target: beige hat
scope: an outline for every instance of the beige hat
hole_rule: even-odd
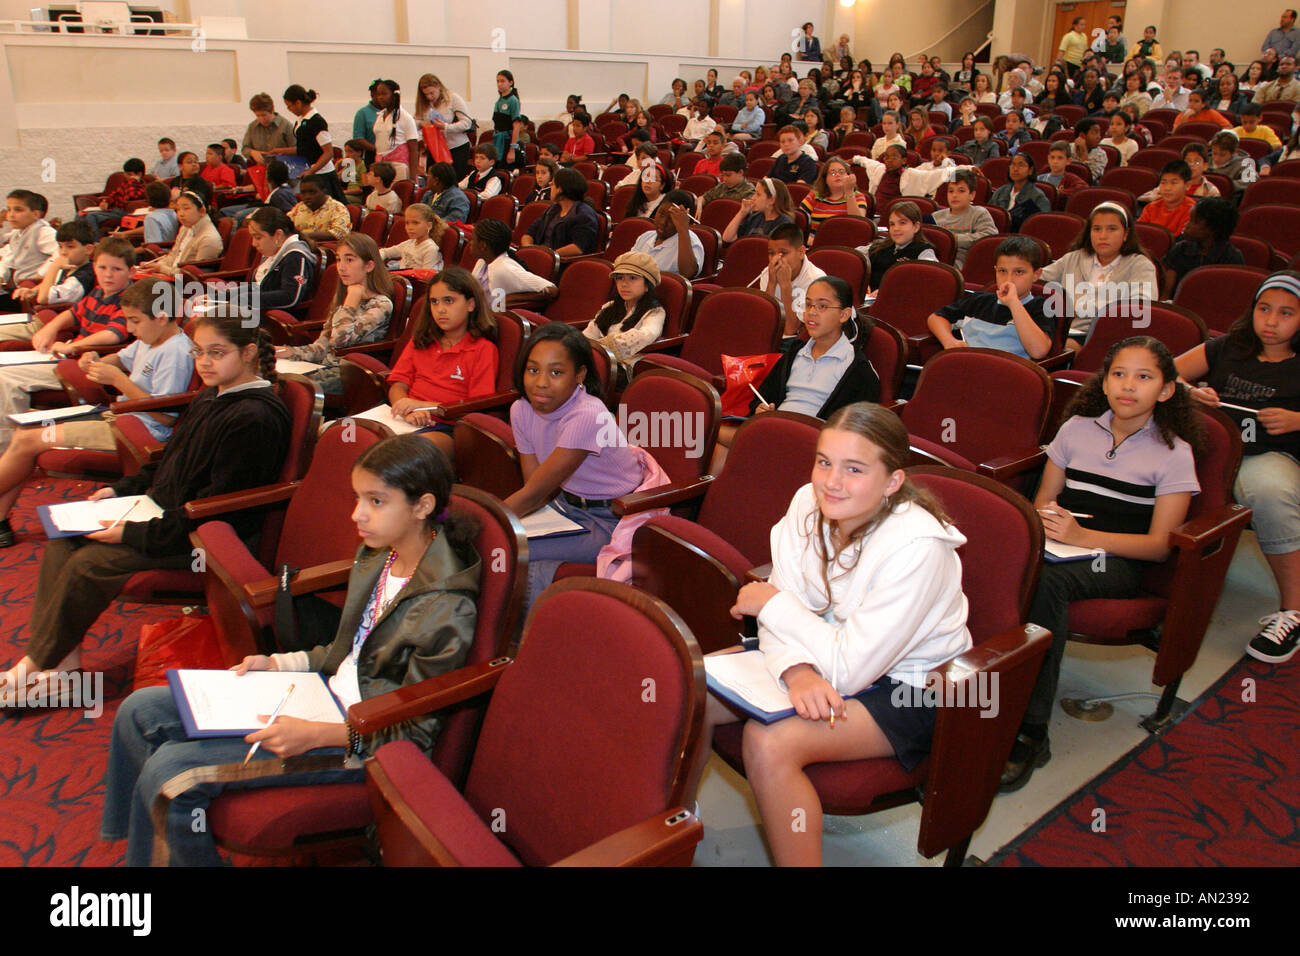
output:
[[[657,264],[650,255],[640,252],[629,252],[621,255],[616,259],[611,274],[616,276],[620,274],[639,276],[643,278],[653,287],[657,287],[660,281],[660,270]]]

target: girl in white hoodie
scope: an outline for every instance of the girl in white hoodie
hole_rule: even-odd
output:
[[[732,615],[757,615],[760,650],[770,676],[787,692],[797,715],[767,725],[751,720],[744,729],[743,760],[778,865],[820,865],[822,816],[818,795],[803,768],[817,762],[896,756],[905,769],[912,770],[928,751],[936,713],[903,685],[923,688],[928,671],[972,647],[957,549],[965,542],[933,497],[910,484],[903,469],[908,457],[908,434],[897,416],[875,404],[857,403],[834,412],[821,432],[809,484],[798,490],[787,513],[771,532],[772,573],[768,582],[747,584],[739,593]],[[725,723],[724,705],[711,697],[709,719]],[[802,810],[803,827],[791,827],[795,810]]]

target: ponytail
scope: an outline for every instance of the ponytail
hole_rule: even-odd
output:
[[[259,376],[273,385],[278,384],[278,373],[276,369],[276,360],[275,349],[269,332],[265,329],[258,327],[256,331],[256,342],[258,349]]]

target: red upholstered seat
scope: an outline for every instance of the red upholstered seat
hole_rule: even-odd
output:
[[[750,285],[768,264],[767,253],[767,239],[763,236],[748,236],[736,240],[726,248],[722,266],[709,285],[697,284],[697,288],[707,291],[719,288],[744,288]]]
[[[675,368],[697,376],[719,388],[723,385],[722,354],[737,356],[772,353],[776,351],[784,326],[782,307],[773,296],[753,289],[725,289],[707,296],[700,305],[680,355],[643,354],[635,364],[633,374],[655,367]]]
[[[501,865],[517,861],[528,865],[626,863],[686,865],[703,830],[684,808],[692,801],[696,782],[689,774],[698,752],[704,687],[701,653],[679,620],[660,602],[625,585],[592,579],[571,579],[555,583],[534,603],[516,661],[500,669],[473,755],[463,797],[437,778],[438,770],[406,749],[387,745],[367,769],[381,851],[386,864]],[[590,635],[572,624],[576,620],[602,620],[601,654],[591,654]],[[646,679],[654,681],[655,706],[647,708],[640,693],[626,694],[622,686],[642,687]],[[490,825],[504,818],[505,828]]]
[[[853,294],[852,302],[856,305],[862,305],[869,285],[870,273],[870,264],[865,254],[855,248],[826,245],[809,249],[807,255],[810,261],[828,275],[839,277],[848,283]]]
[[[854,247],[868,245],[876,239],[876,229],[874,223],[868,218],[845,215],[837,215],[826,219],[818,228],[813,240],[812,249],[830,246],[841,247]]]
[[[1060,258],[1079,235],[1086,224],[1084,217],[1070,212],[1048,212],[1034,214],[1024,221],[1021,228],[1021,234],[1041,239],[1049,246],[1052,260]]]
[[[983,237],[975,241],[968,250],[961,271],[966,289],[972,291],[985,289],[994,282],[997,250],[1006,237],[1001,235]],[[1043,263],[1048,263],[1052,259],[1050,248],[1044,240],[1033,237],[1029,237],[1039,244]]]
[[[1066,213],[1070,213],[1086,218],[1096,206],[1104,202],[1114,202],[1126,207],[1131,217],[1135,212],[1136,199],[1133,193],[1121,188],[1109,188],[1098,186],[1083,188],[1071,194],[1067,200],[1065,209]]]
[[[1252,205],[1242,211],[1235,233],[1263,240],[1271,244],[1275,250],[1273,267],[1284,268],[1287,262],[1300,251],[1300,208],[1292,206],[1273,204]]]
[[[982,671],[985,682],[998,677],[998,713],[993,717],[972,706],[939,707],[930,757],[907,774],[895,758],[815,764],[805,768],[826,813],[851,815],[873,812],[917,800],[919,787],[924,791],[918,850],[929,858],[947,849],[946,865],[961,865],[971,835],[985,819],[1050,637],[1045,630],[1024,623],[1039,574],[1043,539],[1042,525],[1026,500],[989,479],[946,468],[925,466],[908,468],[909,479],[934,494],[968,542],[960,548],[963,591],[969,602],[968,625],[975,647],[937,670],[944,679],[976,687],[974,673]],[[742,723],[719,726],[713,738],[714,750],[729,764],[743,774]]]
[[[1196,268],[1187,273],[1179,284],[1173,299],[1173,304],[1195,312],[1214,334],[1226,333],[1232,324],[1250,309],[1256,291],[1268,273],[1263,269],[1242,265],[1209,265]]]
[[[597,257],[581,259],[570,263],[561,274],[558,286],[558,296],[545,310],[547,321],[560,321],[580,327],[588,324],[605,302],[609,300],[611,262]]]
[[[883,320],[876,320],[867,335],[865,351],[881,383],[880,404],[889,405],[898,399],[906,366],[907,344],[901,333]]]
[[[926,323],[927,317],[941,307],[954,301],[963,294],[964,278],[954,267],[941,263],[922,261],[900,261],[890,268],[879,285],[875,299],[869,307],[870,316],[888,322],[904,335],[909,345],[909,364],[921,364],[928,355],[938,350],[938,345]]]
[[[1158,173],[1152,169],[1132,165],[1109,170],[1103,174],[1097,186],[1125,191],[1136,197],[1157,187],[1159,183]]]
[[[1151,171],[1158,178],[1160,172],[1169,162],[1178,161],[1181,157],[1178,151],[1156,147],[1151,147],[1138,150],[1129,160],[1128,169],[1143,169]]]

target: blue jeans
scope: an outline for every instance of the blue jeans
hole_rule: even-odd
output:
[[[564,515],[587,529],[586,534],[562,536],[529,541],[528,584],[525,609],[528,609],[545,588],[550,585],[560,564],[568,562],[594,564],[598,552],[609,542],[613,531],[619,520],[607,506],[584,510],[569,503],[560,496],[551,503]]]
[[[119,209],[104,210],[100,209],[90,209],[84,213],[83,218],[96,230],[96,235],[102,237],[102,228],[105,223],[120,221],[126,213]]]
[[[169,687],[151,687],[132,693],[119,709],[114,722],[108,766],[101,838],[108,840],[128,839],[126,862],[130,867],[151,865],[154,835],[151,808],[166,782],[189,769],[242,762],[250,747],[241,737],[188,739]],[[201,782],[171,800],[165,828],[171,866],[216,866],[221,864],[207,819],[207,809],[213,799],[226,789],[353,782],[364,780],[364,770],[343,768],[342,748],[312,750],[311,756],[337,756],[337,766],[280,774],[277,758],[262,747],[249,764],[264,763],[267,776],[233,782]]]

